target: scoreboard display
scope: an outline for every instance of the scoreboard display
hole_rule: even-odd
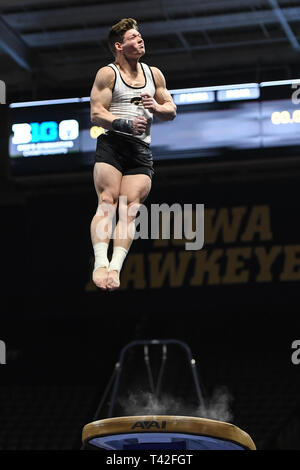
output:
[[[266,149],[287,147],[296,148],[300,145],[300,79],[297,80],[230,85],[172,90],[170,92],[177,107],[177,117],[172,121],[160,121],[154,117],[151,133],[151,149],[155,160],[212,157],[222,157],[225,153],[251,149]],[[11,134],[9,142],[9,151],[11,159],[12,172],[18,174],[34,172],[65,171],[92,165],[98,136],[106,130],[90,123],[90,105],[88,97],[84,97],[11,104]]]

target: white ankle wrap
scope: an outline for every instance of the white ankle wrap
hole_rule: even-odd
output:
[[[107,255],[108,248],[108,244],[105,242],[99,242],[93,245],[93,246],[95,258],[94,271],[99,268],[102,267],[106,267],[106,269],[109,265],[109,261]]]
[[[122,266],[128,252],[129,251],[124,248],[119,246],[115,246],[113,250],[113,254],[108,270],[110,271],[115,270],[119,272],[120,273]]]

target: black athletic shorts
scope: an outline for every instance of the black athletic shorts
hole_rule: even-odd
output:
[[[124,136],[109,130],[106,134],[102,134],[98,137],[95,158],[95,162],[102,162],[110,164],[119,170],[123,175],[146,174],[152,179],[154,173],[153,166],[153,159],[149,144],[137,140],[130,136]]]

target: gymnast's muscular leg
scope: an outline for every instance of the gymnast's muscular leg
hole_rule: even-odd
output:
[[[108,270],[109,262],[107,256],[107,251],[111,235],[112,227],[112,220],[115,213],[118,201],[122,178],[122,173],[113,166],[103,162],[96,162],[94,166],[94,182],[95,188],[98,198],[98,206],[97,211],[92,220],[90,229],[91,231],[91,239],[94,250],[95,258],[95,262],[93,274],[93,281],[101,289],[106,290],[106,286],[108,275]]]
[[[113,256],[109,266],[109,271],[107,281],[107,290],[116,290],[120,285],[120,280],[119,278],[121,267],[133,240],[134,233],[128,233],[129,224],[134,221],[136,215],[129,215],[128,212],[130,207],[136,204],[137,206],[145,201],[151,189],[151,178],[144,174],[136,174],[132,175],[124,175],[122,178],[119,195],[126,197],[119,200],[119,219],[114,232],[114,247]]]

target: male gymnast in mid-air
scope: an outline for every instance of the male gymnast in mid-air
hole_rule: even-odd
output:
[[[150,148],[151,137],[150,132],[153,115],[163,121],[173,120],[176,115],[176,106],[166,88],[166,82],[161,70],[138,61],[145,53],[144,41],[138,29],[136,20],[132,18],[124,18],[112,27],[108,36],[108,45],[116,61],[98,69],[91,92],[91,119],[92,123],[106,130],[98,137],[94,169],[94,183],[98,198],[98,209],[91,222],[91,237],[95,258],[93,281],[100,289],[111,291],[120,287],[120,272],[133,239],[133,233],[127,229],[133,225],[137,211],[129,210],[145,201],[150,191],[154,172],[152,154]],[[112,229],[112,221],[119,202],[118,219],[113,236],[113,253],[110,263],[107,256]]]

